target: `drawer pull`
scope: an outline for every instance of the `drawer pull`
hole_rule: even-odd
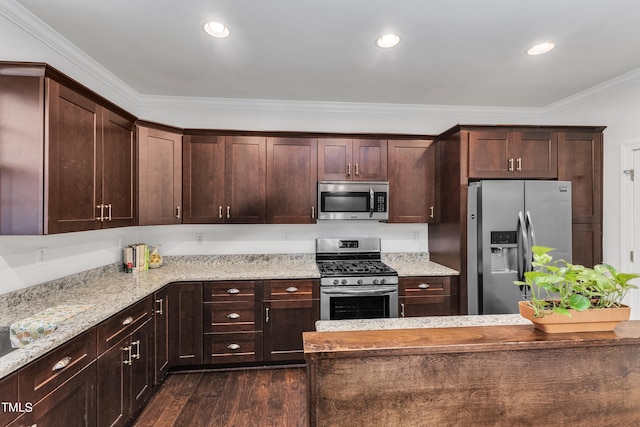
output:
[[[123,326],[131,324],[133,321],[134,320],[132,316],[129,316],[123,320],[122,324]]]
[[[240,318],[240,314],[236,313],[231,313],[226,316],[230,319],[236,319]]]
[[[231,350],[236,350],[240,349],[240,345],[235,343],[233,343],[227,346],[227,348]]]
[[[228,289],[227,292],[229,294],[236,294],[240,293],[240,290],[236,288],[230,288],[232,289]]]
[[[418,285],[418,288],[423,289],[427,289],[431,286],[430,285],[426,283],[422,283]]]
[[[70,356],[66,356],[57,362],[51,370],[55,371],[61,370],[67,367],[70,363],[72,359]]]
[[[298,288],[291,286],[293,287],[288,287],[286,290],[286,292],[291,293],[297,292],[298,290]]]

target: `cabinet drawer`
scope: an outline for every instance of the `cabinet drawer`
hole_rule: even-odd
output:
[[[412,277],[400,278],[399,285],[399,291],[401,296],[413,297],[437,295],[450,295],[450,278],[446,276],[438,277],[433,277]]]
[[[109,319],[98,325],[98,353],[99,355],[120,341],[125,337],[138,328],[147,320],[151,318],[152,314],[152,298],[150,297],[123,310]]]
[[[212,364],[225,363],[253,362],[262,360],[262,332],[257,332],[252,332],[204,334],[205,363],[214,363]]]
[[[400,317],[414,317],[437,316],[444,316],[451,315],[451,297],[448,295],[431,295],[433,296],[415,297],[399,297],[400,311]]]
[[[314,289],[314,284],[316,289],[319,285],[317,280],[269,280],[264,282],[264,300],[281,300],[304,299],[310,299],[319,298],[319,290]]]
[[[30,402],[34,404],[59,387],[91,363],[96,359],[96,330],[93,328],[45,355],[28,365],[19,372],[19,397],[21,402]]]
[[[256,330],[255,313],[255,305],[253,301],[235,301],[231,303],[204,303],[205,328],[204,332],[221,332],[252,331]]]
[[[205,302],[213,302],[238,300],[254,301],[255,295],[256,281],[229,281],[227,282],[211,282],[205,283],[203,296]]]

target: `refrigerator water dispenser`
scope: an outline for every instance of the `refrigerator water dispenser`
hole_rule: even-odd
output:
[[[504,272],[513,272],[517,271],[517,248],[516,231],[491,231],[491,270],[493,273]]]

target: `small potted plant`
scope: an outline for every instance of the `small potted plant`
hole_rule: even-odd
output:
[[[541,246],[532,246],[534,271],[524,272],[524,281],[515,281],[515,285],[526,286],[529,290],[530,299],[519,302],[520,314],[532,321],[537,329],[547,332],[573,332],[613,330],[620,321],[629,319],[630,313],[629,307],[622,304],[623,299],[630,289],[638,288],[629,282],[640,274],[620,273],[608,264],[599,264],[591,268],[572,264],[564,260],[554,260],[549,253],[555,249]]]

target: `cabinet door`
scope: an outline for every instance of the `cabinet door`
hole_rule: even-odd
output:
[[[249,137],[236,136],[232,137],[226,137],[225,152],[225,222],[230,223],[250,223],[254,224],[265,223],[266,217],[266,138],[260,137]]]
[[[182,134],[142,126],[138,126],[138,135],[139,193],[138,197],[139,215],[139,225],[153,225],[178,224],[182,222]]]
[[[124,426],[128,419],[131,396],[129,363],[131,360],[130,355],[129,338],[128,336],[114,345],[98,357],[97,364],[98,377],[97,396],[97,425],[101,427],[116,426]]]
[[[97,220],[102,202],[99,195],[102,193],[100,172],[102,168],[101,160],[102,132],[98,131],[102,122],[101,108],[94,102],[48,78],[49,134],[48,138],[49,150],[47,186],[48,184],[47,228],[44,233],[54,233],[90,230],[101,228],[101,222]]]
[[[154,320],[155,332],[155,356],[154,360],[155,366],[154,371],[155,373],[154,384],[159,384],[167,374],[170,366],[169,361],[169,343],[170,339],[169,335],[168,294],[168,288],[166,287],[154,294],[155,310]]]
[[[362,181],[386,181],[388,176],[387,172],[388,168],[387,161],[387,140],[381,140],[355,139],[352,141],[353,147],[352,149],[353,171],[352,179]]]
[[[3,404],[12,405],[12,408],[4,407],[0,411],[0,425],[4,426],[21,414],[22,407],[16,406],[19,402],[18,393],[18,374],[13,374],[0,380],[0,395],[2,399]]]
[[[508,157],[514,159],[514,177],[521,178],[556,178],[558,174],[557,160],[558,156],[557,132],[549,131],[520,130],[512,132],[514,144],[511,144],[512,151]]]
[[[587,266],[592,266],[603,262],[602,247],[602,224],[596,223],[591,224],[573,223],[572,228],[572,263]]]
[[[10,426],[79,426],[91,427],[97,425],[96,408],[96,363],[94,362],[81,371],[34,406],[32,411],[27,413]]]
[[[142,407],[145,401],[151,396],[153,389],[154,367],[153,359],[154,349],[154,330],[152,320],[150,319],[131,335],[130,340],[132,358],[132,362],[130,366],[130,376],[131,398],[129,416],[135,414],[138,409]]]
[[[351,179],[352,172],[352,143],[350,139],[318,139],[318,180],[347,180]]]
[[[183,223],[224,223],[223,208],[224,203],[225,155],[225,137],[188,135],[184,137],[182,158],[183,164]]]
[[[203,287],[201,282],[186,282],[182,283],[175,283],[170,286],[168,292],[169,332],[171,339],[169,345],[169,354],[171,365],[195,365],[202,364],[203,340]]]
[[[97,170],[101,175],[101,192],[99,198],[104,206],[104,213],[107,218],[101,224],[103,228],[130,226],[136,225],[136,158],[134,124],[130,121],[121,117],[107,109],[103,109],[102,130],[103,134],[102,155],[102,168]]]
[[[390,191],[389,223],[427,223],[436,221],[435,190],[435,147],[431,141],[399,141],[389,141],[388,154],[388,164]]]
[[[513,174],[512,171],[514,166],[509,157],[511,150],[509,137],[511,133],[507,130],[485,130],[481,131],[469,131],[468,138],[469,161],[468,165],[469,171],[469,178],[511,178]]]
[[[399,287],[399,291],[400,317],[406,317],[448,315],[452,315],[451,304],[451,278],[444,276],[440,277],[406,277],[400,278]]]
[[[317,143],[315,139],[303,138],[267,138],[267,223],[309,224],[315,222],[315,208],[317,196]]]

